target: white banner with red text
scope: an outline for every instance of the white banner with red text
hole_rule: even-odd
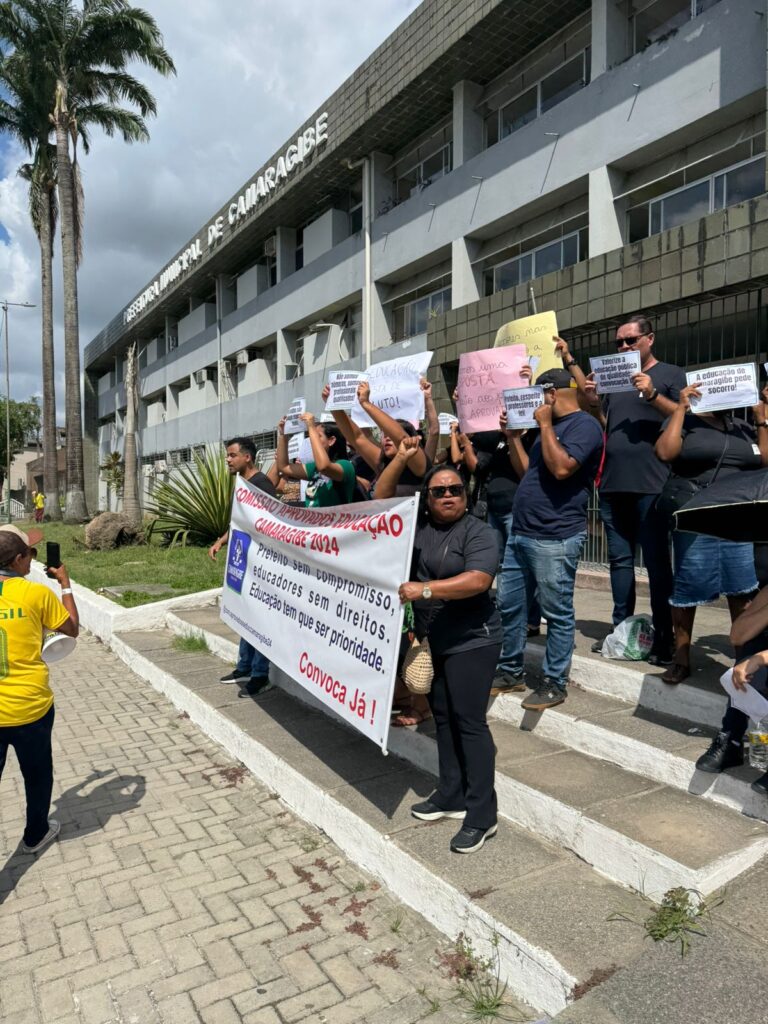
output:
[[[386,750],[403,615],[398,588],[409,577],[418,499],[414,497],[325,508],[296,508],[282,503],[238,477],[234,491],[227,562],[221,605],[221,619],[266,657],[355,728]]]

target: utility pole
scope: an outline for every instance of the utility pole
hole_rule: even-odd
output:
[[[8,314],[9,306],[28,308],[35,308],[35,304],[27,303],[11,302],[4,299],[0,304],[3,311],[4,323],[4,337],[6,384],[6,470],[7,492],[7,523],[12,523],[11,506],[11,462],[12,458],[10,438],[10,374],[9,351]]]

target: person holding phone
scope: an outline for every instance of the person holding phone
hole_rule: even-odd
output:
[[[9,746],[14,748],[24,781],[26,798],[26,825],[22,840],[23,853],[37,854],[58,836],[60,826],[56,819],[48,819],[53,783],[53,769],[51,739],[54,720],[54,697],[49,684],[48,668],[41,656],[44,632],[54,630],[75,638],[79,632],[79,617],[65,565],[47,566],[47,575],[61,585],[61,599],[57,598],[49,587],[26,580],[43,534],[38,530],[24,532],[11,524],[0,528],[0,779],[4,768]],[[51,555],[57,555],[52,545]]]

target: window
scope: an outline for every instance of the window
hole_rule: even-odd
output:
[[[765,192],[765,156],[763,155],[668,192],[630,209],[627,214],[629,241],[634,242],[658,233],[701,218],[716,210],[750,199]]]
[[[397,307],[393,310],[394,322],[394,340],[399,341],[421,334],[427,333],[429,321],[451,309],[451,287],[446,287]]]
[[[361,200],[352,206],[349,213],[350,221],[350,234],[354,234],[360,232],[363,227],[363,207],[362,200]]]
[[[588,46],[584,51],[568,61],[486,118],[486,145],[490,146],[526,125],[588,84],[591,70],[591,51]]]
[[[714,5],[719,0],[632,0],[630,26],[633,52],[637,53],[675,31],[691,19],[703,13]]]
[[[485,292],[486,296],[526,282],[532,279],[574,264],[587,257],[587,228],[582,228],[569,234],[537,247],[487,269],[485,273]]]
[[[398,176],[396,185],[397,201],[401,202],[451,171],[452,167],[452,143],[448,143]]]
[[[304,267],[304,240],[303,236],[305,228],[301,227],[296,230],[295,261],[295,266],[296,272]]]

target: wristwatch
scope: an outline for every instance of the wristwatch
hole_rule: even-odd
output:
[[[648,402],[652,402],[659,396],[658,388],[654,387],[653,391],[651,393],[645,400]]]
[[[755,421],[755,426],[759,428],[764,428],[768,427],[768,420],[764,421]]]
[[[571,358],[566,362],[564,362],[564,366],[565,368],[569,368],[574,365],[577,361],[575,357],[571,356]]]
[[[432,599],[432,591],[429,585],[425,584],[422,591],[421,595],[422,599]]]

